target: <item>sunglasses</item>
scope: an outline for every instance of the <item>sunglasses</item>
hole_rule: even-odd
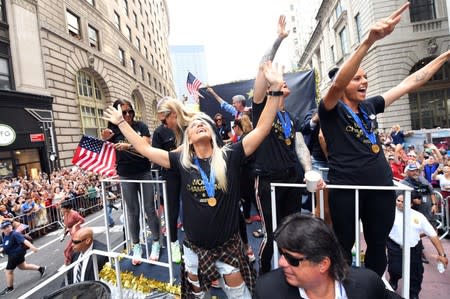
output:
[[[286,252],[282,252],[280,249],[280,255],[282,255],[284,257],[288,264],[294,267],[298,267],[303,261],[307,260],[307,257],[303,257],[299,258],[293,256]]]
[[[122,111],[122,115],[124,116],[128,114],[129,115],[134,115],[134,110],[130,109],[131,110],[126,110]]]
[[[218,118],[218,119],[215,120],[217,121],[222,121],[222,118]]]
[[[79,244],[86,240],[87,239],[83,239],[81,240],[72,240],[72,243],[75,244]]]

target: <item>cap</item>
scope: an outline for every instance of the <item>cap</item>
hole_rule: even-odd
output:
[[[408,171],[417,170],[419,169],[416,163],[411,163],[413,164],[408,164],[405,168],[405,172]]]
[[[12,225],[10,221],[5,221],[0,224],[0,228],[3,229],[11,225]]]

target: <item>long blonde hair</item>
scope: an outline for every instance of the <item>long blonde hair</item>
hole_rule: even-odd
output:
[[[194,117],[196,113],[187,110],[179,100],[168,97],[164,97],[158,102],[157,109],[157,113],[164,113],[166,117],[175,111],[177,118],[177,130],[175,130],[176,144],[178,147],[182,141],[182,137],[183,133],[193,117]]]
[[[220,148],[216,140],[216,132],[213,126],[214,122],[212,120],[209,116],[202,112],[198,112],[192,117],[191,122],[195,121],[199,121],[203,122],[211,133],[211,143],[213,150],[211,158],[211,169],[215,173],[216,183],[223,192],[227,192],[227,176],[226,178],[227,167],[225,159],[227,154],[227,151],[230,150],[229,146],[225,146]],[[193,146],[190,143],[188,139],[188,129],[185,129],[184,136],[183,145],[180,158],[182,166],[186,169],[190,169],[192,168],[199,169],[193,162],[195,154]]]

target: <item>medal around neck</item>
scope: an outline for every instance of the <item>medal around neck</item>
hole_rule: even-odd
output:
[[[211,207],[213,207],[217,205],[217,200],[215,197],[215,176],[214,172],[212,168],[210,168],[210,171],[209,178],[201,167],[197,157],[195,157],[194,160],[195,163],[198,168],[199,171],[208,196],[208,199],[206,200],[207,204]]]

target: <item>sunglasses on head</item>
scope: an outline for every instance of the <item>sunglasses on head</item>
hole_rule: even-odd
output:
[[[307,260],[307,257],[303,257],[299,258],[293,256],[286,252],[284,252],[280,250],[280,255],[282,255],[284,257],[288,264],[294,267],[298,267],[303,261]]]
[[[130,109],[131,110],[126,110],[122,111],[122,115],[124,116],[128,114],[129,115],[134,115],[134,110]]]
[[[72,243],[75,244],[79,244],[86,240],[87,239],[83,239],[81,240],[72,240]]]

